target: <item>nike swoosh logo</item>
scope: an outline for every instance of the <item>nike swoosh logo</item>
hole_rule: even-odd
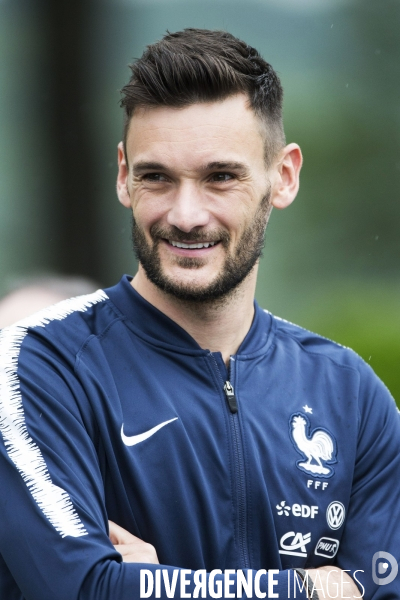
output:
[[[121,431],[121,436],[122,440],[126,446],[132,446],[137,444],[147,439],[153,435],[159,430],[163,427],[172,422],[178,419],[178,417],[171,419],[160,424],[147,431],[137,435],[131,436],[126,436],[123,431],[124,424],[122,424]]]

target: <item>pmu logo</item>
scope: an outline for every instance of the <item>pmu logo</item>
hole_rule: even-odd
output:
[[[300,533],[295,533],[294,531],[290,531],[282,536],[280,540],[280,545],[282,549],[278,551],[281,554],[291,555],[296,556],[307,557],[307,552],[306,545],[311,542],[311,533],[304,534]],[[290,544],[284,543],[291,538],[293,538]]]
[[[339,540],[334,539],[326,537],[321,537],[317,543],[315,550],[315,554],[321,556],[331,559],[335,556],[338,550],[339,546]]]
[[[385,585],[391,583],[396,577],[398,573],[398,564],[394,556],[387,552],[383,551],[379,551],[373,555],[372,564],[372,577],[375,584],[380,585]],[[388,571],[390,565],[390,569],[388,573]]]

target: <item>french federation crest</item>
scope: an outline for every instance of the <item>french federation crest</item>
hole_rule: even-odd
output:
[[[334,469],[331,465],[337,462],[337,445],[336,440],[333,435],[324,428],[317,428],[311,431],[311,425],[307,415],[300,413],[295,413],[290,417],[289,426],[290,437],[297,452],[303,456],[303,460],[298,460],[295,465],[302,471],[308,474],[316,475],[323,478],[330,478],[334,473]]]

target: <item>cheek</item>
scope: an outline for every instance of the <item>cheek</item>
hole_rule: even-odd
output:
[[[226,213],[226,225],[231,229],[237,232],[239,236],[248,226],[254,219],[258,209],[259,203],[255,201],[249,201],[248,197],[246,198],[239,198],[238,202],[232,203]]]
[[[149,194],[146,190],[137,190],[132,196],[132,206],[133,214],[136,220],[144,225],[150,226],[157,221],[161,220],[166,214],[168,210],[168,205],[164,198],[158,197],[153,194]]]
[[[243,189],[231,190],[228,195],[211,198],[208,205],[211,213],[216,221],[228,229],[237,230],[245,228],[248,221],[252,220],[259,204],[259,199],[250,185]]]
[[[258,189],[253,185],[249,184],[243,186],[240,188],[231,192],[229,200],[233,209],[244,217],[248,217],[255,212],[263,196],[262,189]]]

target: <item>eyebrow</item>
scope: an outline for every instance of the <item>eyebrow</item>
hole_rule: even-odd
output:
[[[148,161],[141,161],[132,165],[132,171],[133,175],[141,174],[142,173],[150,170],[153,171],[163,171],[167,170],[166,166],[160,163]]]
[[[226,170],[239,171],[242,173],[247,173],[249,169],[247,165],[243,163],[231,161],[212,161],[200,169],[204,171],[221,170]]]
[[[247,165],[243,163],[232,161],[213,161],[201,166],[200,167],[199,171],[206,172],[217,170],[230,170],[239,172],[244,175],[248,173],[249,169]],[[149,161],[141,161],[132,165],[132,171],[133,175],[138,175],[147,171],[169,171],[169,168],[165,165],[161,163]]]

